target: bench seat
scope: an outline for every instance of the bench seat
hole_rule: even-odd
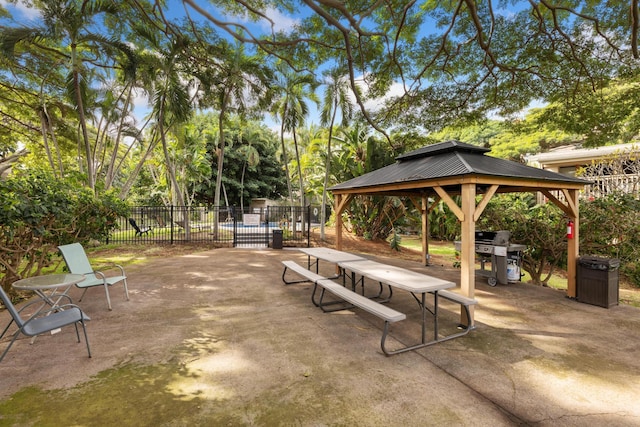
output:
[[[374,315],[384,320],[384,326],[380,344],[382,352],[388,356],[396,352],[386,349],[386,339],[389,333],[390,324],[396,322],[406,319],[406,315],[391,308],[368,298],[353,291],[328,279],[322,279],[315,282],[312,294],[312,302],[319,307],[325,312],[338,311],[357,307]],[[326,290],[338,298],[340,301],[323,302],[323,300]],[[314,300],[316,292],[319,287],[321,288],[320,296],[318,301]],[[325,308],[339,303],[339,307],[331,309]],[[344,305],[345,301],[348,305]]]
[[[327,279],[326,278],[305,268],[296,262],[294,261],[289,260],[285,261],[281,261],[285,268],[283,272],[282,279],[285,284],[291,284],[309,282],[315,283],[319,280]],[[292,270],[304,278],[304,280],[294,280],[296,281],[287,280],[285,277],[288,270]]]
[[[381,349],[386,356],[392,354],[386,349],[385,344],[389,331],[390,324],[396,322],[406,319],[406,315],[391,308],[372,300],[305,268],[294,261],[282,261],[284,268],[282,279],[285,284],[289,284],[307,282],[312,282],[314,285],[311,298],[314,305],[318,306],[325,312],[338,311],[357,307],[374,315],[384,320],[384,326],[381,341]],[[303,280],[294,281],[288,280],[285,277],[288,270],[291,270],[303,277]],[[337,297],[340,301],[322,302],[326,291]],[[316,302],[316,293],[319,287],[321,289],[319,300]],[[327,307],[337,305],[337,307],[330,309]]]
[[[406,319],[406,315],[391,308],[355,292],[328,279],[324,279],[316,281],[316,286],[319,286],[341,299],[347,302],[384,320],[391,323]],[[319,301],[313,303],[327,311],[322,303],[322,295]]]
[[[479,302],[474,299],[466,297],[455,292],[444,290],[438,291],[438,296],[460,304],[466,306],[475,305]]]

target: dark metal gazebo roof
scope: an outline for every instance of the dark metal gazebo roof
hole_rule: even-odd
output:
[[[411,183],[447,180],[469,176],[481,176],[489,183],[496,179],[503,185],[520,187],[525,182],[535,182],[537,187],[541,182],[559,184],[569,184],[583,186],[589,182],[584,180],[529,166],[519,163],[484,155],[491,150],[488,149],[452,140],[420,148],[396,157],[396,163],[371,172],[334,186],[330,190],[334,191],[352,190],[359,189],[363,192],[370,188],[374,193],[386,192],[384,187],[393,186],[389,191],[398,190],[400,186],[406,191],[425,191],[423,186],[411,189],[402,185]],[[514,188],[505,188],[501,191],[512,191]],[[451,185],[452,181],[448,183],[443,182],[442,185]],[[506,185],[504,179],[512,181]]]

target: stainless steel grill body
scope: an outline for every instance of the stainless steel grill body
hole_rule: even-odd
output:
[[[480,269],[476,270],[476,274],[487,277],[489,285],[494,286],[499,283],[503,284],[520,281],[521,276],[522,256],[522,252],[526,249],[526,245],[514,244],[509,243],[510,235],[510,231],[502,231],[493,232],[479,231],[475,233],[475,251],[478,256],[480,263]],[[455,241],[456,250],[460,250],[461,246],[461,242]]]

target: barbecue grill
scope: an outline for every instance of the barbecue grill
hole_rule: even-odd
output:
[[[498,231],[494,232],[486,231],[477,231],[475,234],[475,252],[479,259],[480,265],[480,269],[476,270],[476,274],[487,278],[489,286],[495,286],[499,283],[504,284],[511,282],[519,282],[521,278],[522,252],[526,249],[525,245],[509,243],[510,235],[510,231]],[[461,250],[461,242],[457,241],[455,243],[456,250]]]

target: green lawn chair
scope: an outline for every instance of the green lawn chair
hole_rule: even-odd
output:
[[[107,277],[102,272],[93,270],[84,249],[80,243],[72,243],[74,244],[63,245],[58,247],[71,274],[81,274],[85,275],[86,279],[75,286],[85,289],[78,301],[81,301],[88,288],[96,286],[103,286],[105,291],[109,310],[112,310],[109,292],[109,287],[120,282],[123,282],[126,300],[129,300],[129,296],[127,284],[127,278],[123,267],[119,265],[115,265],[120,269],[121,274],[117,276]]]

